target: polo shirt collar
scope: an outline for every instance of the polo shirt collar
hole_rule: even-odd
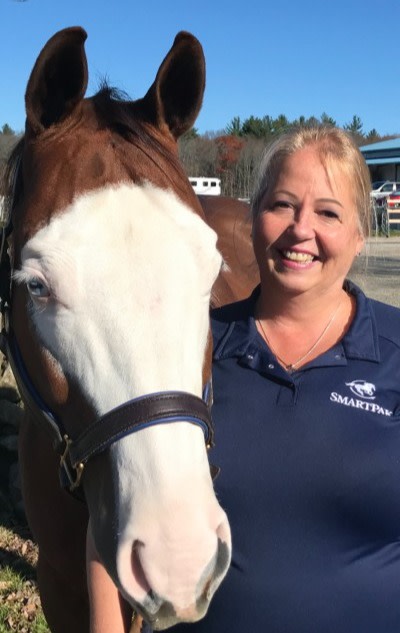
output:
[[[356,314],[348,331],[342,340],[335,346],[307,365],[308,367],[335,364],[347,364],[346,359],[356,359],[375,362],[380,362],[379,340],[375,318],[370,300],[364,294],[360,288],[347,279],[344,285],[345,290],[356,298]],[[259,340],[254,318],[255,305],[260,293],[260,286],[257,286],[251,295],[241,305],[240,315],[234,320],[230,324],[222,339],[217,346],[214,355],[214,359],[220,359],[234,357],[253,356],[255,351],[259,350]],[[338,361],[340,356],[343,362]]]
[[[355,317],[351,325],[342,342],[346,357],[362,360],[380,362],[379,340],[378,331],[371,301],[366,296],[359,287],[349,280],[346,280],[344,286],[346,291],[354,296],[356,300],[356,312]]]

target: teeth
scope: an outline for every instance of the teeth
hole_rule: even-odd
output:
[[[290,260],[303,263],[309,262],[313,261],[314,257],[312,255],[304,253],[289,251],[291,250],[284,250],[283,253],[284,257]]]

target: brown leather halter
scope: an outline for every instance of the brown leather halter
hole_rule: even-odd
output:
[[[90,459],[104,451],[122,437],[154,425],[184,421],[199,426],[203,430],[207,448],[214,446],[214,431],[210,413],[212,401],[212,393],[211,382],[206,386],[202,399],[190,393],[178,391],[169,391],[150,394],[129,401],[98,418],[77,437],[73,439],[66,433],[57,417],[46,405],[32,383],[25,366],[15,337],[10,325],[9,317],[11,302],[11,282],[12,270],[6,244],[7,237],[11,232],[10,224],[2,229],[1,236],[0,271],[0,309],[3,319],[3,325],[0,337],[0,348],[8,359],[23,400],[37,421],[50,436],[53,447],[60,457],[60,481],[62,486],[71,492],[76,492],[80,485],[85,466]],[[216,467],[211,466],[211,473],[214,478],[220,470]]]

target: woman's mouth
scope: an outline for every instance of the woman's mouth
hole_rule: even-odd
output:
[[[318,257],[309,253],[305,252],[301,252],[288,249],[284,249],[279,251],[282,258],[287,265],[306,267],[312,264]]]

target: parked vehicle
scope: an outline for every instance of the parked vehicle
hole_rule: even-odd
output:
[[[390,181],[377,181],[372,184],[371,198],[379,205],[384,203],[388,196],[394,192],[400,191],[400,182]]]
[[[381,231],[388,237],[390,237],[390,230],[393,229],[398,230],[400,227],[400,191],[391,192],[385,199],[385,203],[381,206]]]
[[[209,195],[221,195],[221,181],[219,178],[203,177],[189,177],[190,182],[196,194]]]
[[[386,201],[387,206],[391,208],[392,209],[399,209],[400,207],[400,190],[398,191],[393,191],[387,196]]]
[[[386,204],[387,202],[387,207],[391,209],[400,209],[400,190],[398,190],[398,191],[390,193],[387,197]]]

